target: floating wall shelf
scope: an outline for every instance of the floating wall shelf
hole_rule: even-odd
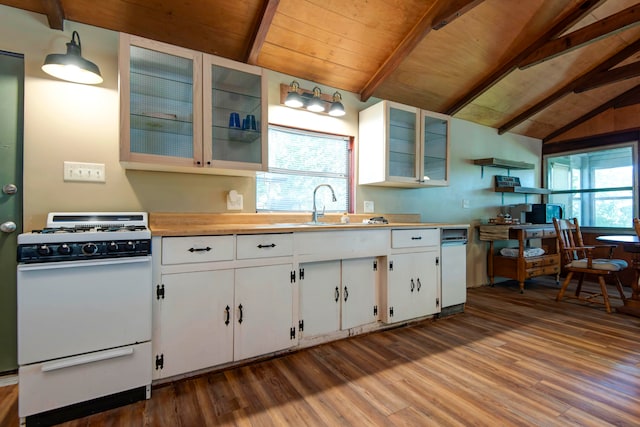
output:
[[[508,160],[496,158],[484,158],[480,159],[475,159],[474,164],[482,167],[481,174],[482,178],[484,174],[484,167],[491,167],[505,169],[509,171],[513,169],[516,170],[531,170],[535,168],[535,165],[531,163],[515,161]]]

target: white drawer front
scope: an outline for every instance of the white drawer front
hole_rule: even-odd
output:
[[[151,384],[152,367],[151,342],[107,350],[40,363],[22,366],[19,369],[19,416],[23,417],[128,390]]]
[[[220,261],[224,261],[233,260],[234,250],[234,236],[230,235],[226,236],[200,236],[178,237],[164,237],[162,240],[162,261],[163,265]]]
[[[241,235],[237,236],[237,259],[242,259],[263,258],[289,256],[293,254],[293,234],[260,234],[258,235]]]
[[[440,231],[436,228],[422,228],[418,229],[399,229],[391,231],[392,239],[391,237],[392,248],[409,248],[413,247],[436,246],[440,246]]]

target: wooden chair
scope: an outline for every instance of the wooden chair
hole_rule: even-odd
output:
[[[606,286],[605,277],[612,277],[622,300],[626,298],[623,292],[622,286],[617,273],[628,267],[626,261],[612,258],[613,250],[617,245],[584,245],[579,225],[576,218],[559,220],[554,218],[554,224],[557,235],[558,243],[565,269],[568,273],[556,297],[556,301],[562,300],[565,292],[574,274],[578,274],[578,283],[573,298],[588,302],[602,302],[597,298],[601,297],[607,312],[612,312]],[[600,293],[581,291],[585,274],[596,275],[600,286]],[[608,249],[608,258],[593,258],[592,251]],[[581,292],[585,295],[581,297]]]
[[[638,237],[640,237],[640,218],[635,218],[633,219],[634,227],[635,231]]]

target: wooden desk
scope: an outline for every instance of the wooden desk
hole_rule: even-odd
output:
[[[632,294],[630,298],[625,298],[623,307],[617,307],[615,311],[640,317],[640,287],[639,283],[640,277],[640,238],[636,235],[604,235],[596,238],[596,240],[603,242],[615,244],[622,244],[624,251],[633,254],[632,266],[635,271],[635,280],[633,280],[631,284]]]
[[[543,275],[556,275],[556,281],[560,272],[560,257],[557,249],[556,232],[554,226],[549,224],[535,224],[531,225],[486,225],[479,226],[480,240],[489,242],[489,247],[487,267],[490,283],[493,287],[495,276],[510,278],[519,281],[520,293],[524,293],[524,280]],[[547,247],[545,255],[529,257],[524,257],[524,251],[529,245],[529,239],[554,239],[553,245]],[[518,240],[518,257],[503,256],[495,252],[494,242],[502,240]]]

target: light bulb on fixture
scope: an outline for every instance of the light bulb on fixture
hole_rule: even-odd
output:
[[[336,91],[333,95],[333,100],[330,107],[329,112],[328,114],[335,117],[340,117],[345,115],[346,113],[344,107],[342,103],[342,98],[340,93]]]
[[[304,104],[302,96],[298,93],[299,88],[299,84],[297,81],[293,81],[290,86],[286,99],[284,103],[286,106],[294,108],[301,108]]]
[[[81,52],[81,43],[79,34],[73,30],[71,42],[66,43],[67,49],[67,54],[48,54],[41,69],[48,74],[61,79],[73,82],[85,84],[97,84],[103,82],[98,66],[82,57]]]
[[[307,105],[307,110],[314,112],[321,112],[325,111],[325,108],[321,99],[321,92],[320,88],[316,86],[313,90],[313,96]]]

